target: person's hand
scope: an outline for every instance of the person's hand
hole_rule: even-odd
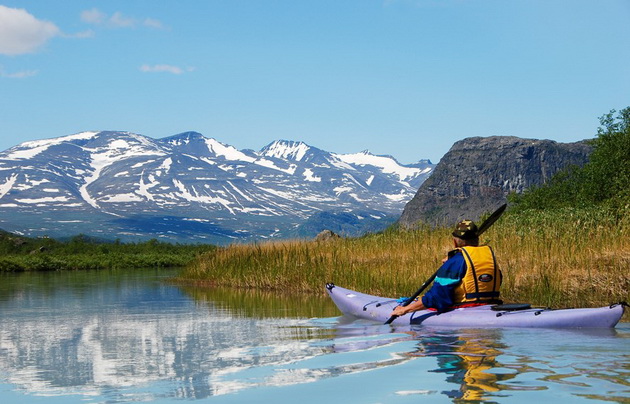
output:
[[[391,316],[395,316],[398,317],[403,315],[407,313],[407,308],[403,306],[398,306],[392,311]]]

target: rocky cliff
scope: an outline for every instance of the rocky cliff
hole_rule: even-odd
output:
[[[456,142],[435,168],[432,176],[423,183],[411,201],[407,203],[399,221],[403,226],[410,227],[419,222],[435,225],[451,225],[464,218],[476,220],[485,213],[493,210],[506,201],[507,195],[513,192],[519,193],[532,186],[542,184],[551,178],[558,171],[570,165],[581,165],[586,164],[591,148],[585,141],[573,143],[559,143],[548,140],[539,140],[502,136],[469,138]]]

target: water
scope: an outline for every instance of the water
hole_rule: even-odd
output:
[[[622,323],[614,330],[456,330],[422,328],[398,328],[337,317],[337,310],[325,296],[308,298],[178,287],[165,282],[171,271],[101,271],[2,275],[0,279],[0,403],[118,403],[123,402],[184,403],[192,401],[219,403],[297,402],[303,403],[435,403],[470,402],[529,403],[533,401],[630,403],[630,323]]]

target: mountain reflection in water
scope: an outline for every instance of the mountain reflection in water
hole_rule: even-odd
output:
[[[282,296],[266,293],[175,286],[166,281],[174,272],[149,270],[16,274],[0,275],[0,402],[12,402],[16,398],[60,399],[64,402],[161,402],[213,398],[213,402],[320,401],[325,398],[351,402],[409,402],[425,395],[438,402],[493,400],[532,392],[575,399],[579,394],[566,393],[566,386],[576,387],[581,397],[627,400],[628,331],[602,330],[590,332],[541,330],[449,330],[389,326],[339,317],[336,309],[326,296]]]

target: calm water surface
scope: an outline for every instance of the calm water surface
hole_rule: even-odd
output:
[[[176,287],[164,281],[174,273],[167,271],[103,271],[1,275],[0,280],[0,403],[118,403],[122,402],[181,403],[192,401],[219,403],[293,402],[306,403],[445,403],[471,401],[510,403],[550,402],[630,402],[630,323],[622,323],[614,330],[454,330],[420,327],[399,328],[341,318],[328,298],[305,298]]]

